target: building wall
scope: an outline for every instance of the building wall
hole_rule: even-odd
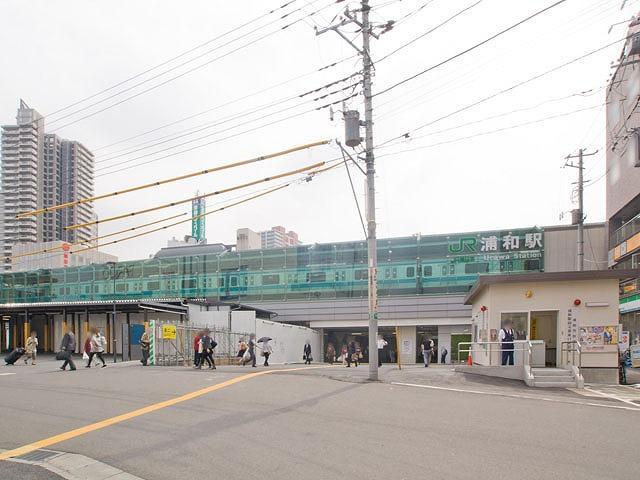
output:
[[[544,232],[545,243],[544,260],[545,272],[573,271],[577,270],[577,226],[569,225],[570,226],[545,227]],[[607,269],[607,235],[605,223],[585,224],[584,231],[584,270],[590,270]]]
[[[242,228],[237,230],[236,235],[236,249],[239,251],[258,249],[262,248],[262,242],[260,233],[255,232],[248,228]]]
[[[109,262],[117,262],[119,257],[92,249],[71,254],[63,252],[62,247],[67,242],[57,241],[52,242],[20,243],[13,245],[12,271],[16,272],[33,270],[58,268],[96,264],[103,264]],[[47,250],[47,252],[30,255],[34,252],[39,252],[43,250]],[[22,257],[19,255],[28,255]]]

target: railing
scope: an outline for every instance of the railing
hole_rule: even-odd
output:
[[[579,341],[573,340],[575,341],[569,341],[561,342],[561,365],[565,365],[570,364],[579,368],[581,368],[582,356],[582,347]],[[578,358],[578,363],[575,362],[576,354]],[[571,355],[571,362],[569,362],[569,355]]]
[[[501,365],[501,356],[502,352],[514,352],[514,358],[517,351],[518,352],[523,352],[523,361],[524,365],[531,365],[532,355],[532,345],[530,340],[514,340],[512,343],[514,344],[514,348],[505,349],[501,348],[502,342],[461,342],[458,344],[457,359],[457,363],[460,363],[460,352],[469,354],[473,357],[476,352],[480,353],[485,356],[488,355],[489,361],[489,366],[493,366],[493,353],[499,353],[500,360],[499,365]],[[466,344],[469,348],[465,349],[460,347]],[[478,348],[472,348],[475,346],[485,349],[483,351]],[[514,367],[515,365],[515,358],[514,359]],[[494,345],[498,348],[493,347]]]

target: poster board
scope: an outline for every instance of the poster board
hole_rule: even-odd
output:
[[[593,351],[604,350],[605,345],[617,345],[619,341],[619,325],[607,325],[605,326],[583,326],[579,327],[579,341],[583,351]]]

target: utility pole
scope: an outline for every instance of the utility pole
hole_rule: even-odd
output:
[[[379,37],[373,33],[369,20],[370,5],[368,0],[362,0],[360,9],[355,11],[345,10],[345,17],[336,25],[320,30],[316,30],[316,36],[332,29],[352,46],[363,57],[363,89],[365,108],[365,118],[364,122],[365,134],[366,193],[367,246],[368,256],[368,354],[369,365],[369,380],[378,381],[378,351],[377,346],[378,324],[377,275],[377,252],[375,202],[375,176],[373,130],[373,113],[371,75],[373,65],[370,53],[370,36]],[[338,28],[353,23],[358,24],[362,33],[362,49],[359,48],[341,32]],[[356,16],[358,12],[362,15],[359,21]]]
[[[568,155],[565,159],[565,167],[578,168],[578,209],[572,211],[572,224],[577,224],[577,232],[578,236],[577,243],[577,267],[578,271],[584,271],[584,221],[585,217],[584,212],[583,196],[584,190],[584,178],[583,180],[584,168],[583,161],[585,156],[592,156],[598,153],[598,150],[591,153],[585,153],[585,149],[580,148],[577,155]],[[578,158],[578,165],[575,165],[572,160],[569,164],[569,160],[573,159]]]

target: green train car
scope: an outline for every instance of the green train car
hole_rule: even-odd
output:
[[[128,299],[203,298],[248,302],[253,301],[346,298],[366,297],[368,281],[366,242],[343,242],[339,243],[307,245],[280,249],[229,251],[213,255],[193,255],[119,262],[114,266],[102,264],[56,269],[1,274],[0,303],[21,303]],[[378,296],[411,295],[459,294],[469,291],[479,274],[521,273],[543,270],[543,231],[538,228],[458,234],[404,237],[378,240]]]

